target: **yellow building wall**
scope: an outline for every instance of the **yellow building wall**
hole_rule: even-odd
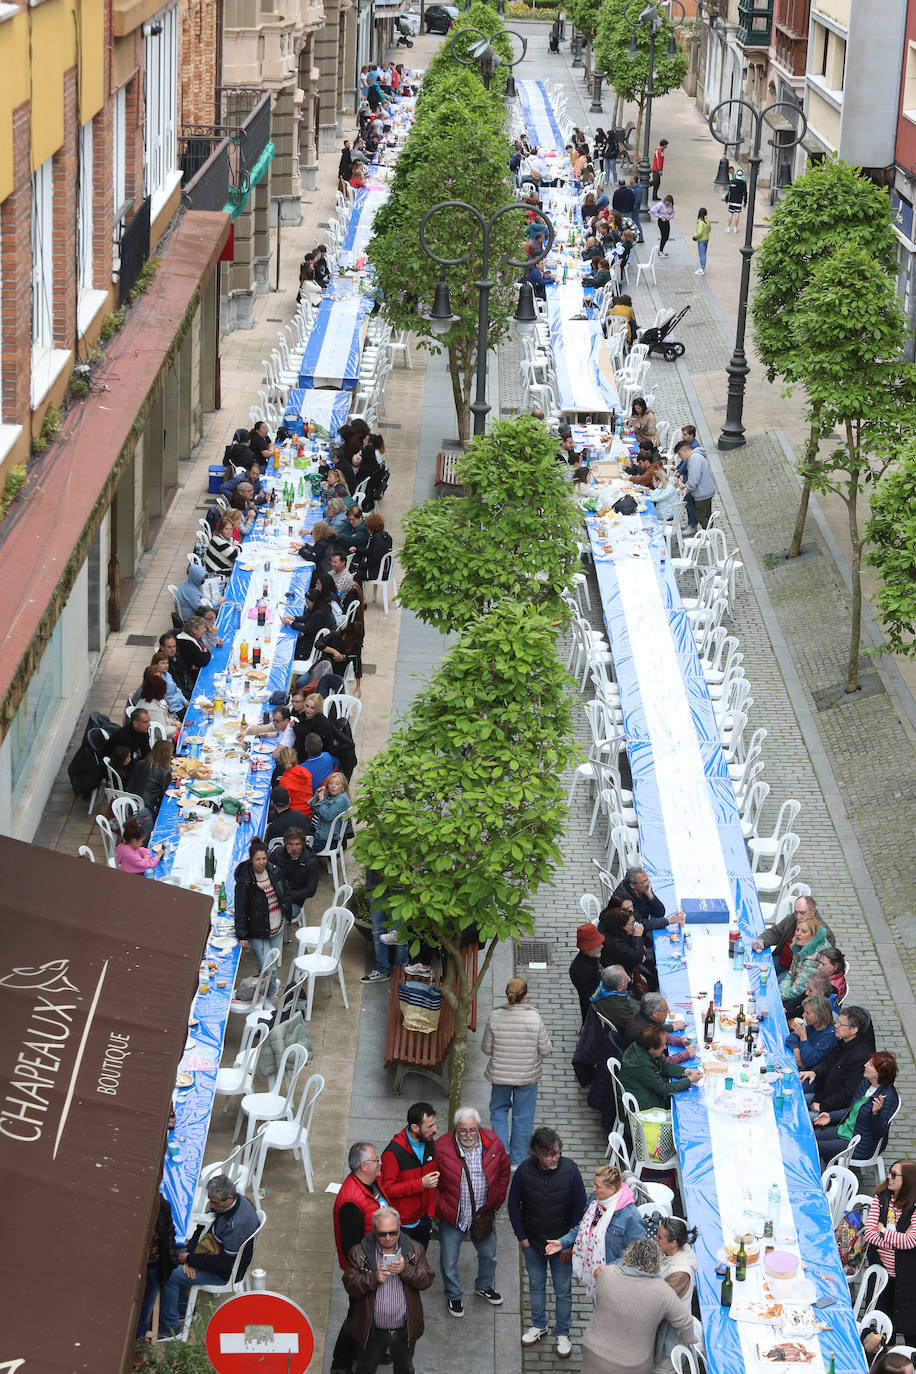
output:
[[[32,23],[31,56],[33,65],[32,82],[31,135],[32,170],[36,170],[54,154],[63,142],[63,72],[75,64],[75,26],[72,7],[63,0],[44,0],[43,4],[29,11]]]
[[[101,110],[104,102],[105,90],[104,86],[105,66],[104,32],[105,0],[81,0],[80,8],[81,20],[81,74],[79,98],[80,123],[84,124]]]
[[[13,111],[29,98],[28,20],[26,11],[21,10],[18,14],[0,24],[0,145],[0,202],[13,191],[13,134],[12,121]]]

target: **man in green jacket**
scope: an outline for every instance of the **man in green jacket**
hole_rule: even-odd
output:
[[[625,1051],[621,1065],[621,1081],[625,1089],[633,1094],[641,1112],[655,1108],[670,1109],[672,1095],[686,1091],[703,1077],[701,1070],[684,1069],[665,1058],[666,1036],[662,1027],[652,1026],[643,1031]]]

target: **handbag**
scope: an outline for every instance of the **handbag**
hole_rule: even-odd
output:
[[[415,974],[398,987],[398,996],[402,1018],[405,1029],[430,1035],[438,1029],[441,1012],[442,994],[440,989],[431,985],[431,979],[423,982]]]
[[[495,1209],[487,1206],[478,1211],[475,1203],[474,1194],[469,1171],[465,1157],[459,1152],[459,1158],[467,1181],[472,1215],[469,1231],[472,1240],[479,1241],[490,1235],[493,1229],[495,1218]]]

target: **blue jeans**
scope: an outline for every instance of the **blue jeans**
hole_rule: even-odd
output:
[[[685,494],[685,508],[687,517],[688,527],[692,528],[696,526],[697,522],[697,517],[695,501],[693,495],[689,492]]]
[[[282,957],[283,934],[282,929],[277,934],[268,938],[254,939],[249,940],[250,947],[256,958],[259,970],[262,969],[270,951],[274,949],[279,950]],[[275,974],[272,974],[268,995],[271,999],[276,995],[277,981]]]
[[[708,240],[698,240],[697,246],[700,268],[705,270],[707,257],[708,245]]]
[[[409,950],[406,942],[395,945],[389,945],[382,942],[379,937],[388,929],[387,916],[383,908],[377,904],[374,898],[370,897],[370,909],[372,921],[373,939],[376,967],[378,971],[382,972],[407,962]]]
[[[521,1086],[492,1084],[489,1110],[491,1127],[499,1137],[509,1154],[511,1166],[517,1166],[526,1158],[534,1125],[538,1085],[535,1083]],[[508,1121],[510,1109],[512,1113],[511,1136]]]
[[[547,1270],[549,1265],[553,1284],[556,1308],[555,1335],[569,1335],[571,1323],[572,1289],[572,1264],[561,1262],[559,1255],[546,1256],[529,1245],[522,1250],[528,1275],[532,1325],[542,1329],[548,1327],[546,1295]]]
[[[458,1276],[458,1266],[459,1254],[462,1243],[470,1234],[440,1219],[439,1230],[440,1263],[445,1295],[448,1300],[461,1300],[462,1292]],[[479,1241],[471,1239],[477,1254],[477,1276],[474,1289],[482,1291],[493,1286],[496,1267],[497,1239],[495,1227],[488,1236]]]
[[[616,157],[605,157],[604,162],[604,170],[605,182],[613,187],[617,185],[617,162]]]
[[[226,1280],[214,1273],[199,1269],[195,1270],[196,1276],[192,1281],[186,1274],[180,1264],[172,1273],[168,1281],[161,1289],[159,1322],[161,1335],[178,1333],[182,1322],[181,1306],[186,1309],[186,1301],[182,1301],[186,1289],[193,1285],[223,1286]]]

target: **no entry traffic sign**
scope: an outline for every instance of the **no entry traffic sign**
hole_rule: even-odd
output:
[[[314,1348],[314,1337],[308,1318],[297,1305],[282,1295],[264,1291],[239,1294],[219,1307],[209,1322],[206,1333],[206,1353],[218,1374],[303,1374],[310,1362]]]

